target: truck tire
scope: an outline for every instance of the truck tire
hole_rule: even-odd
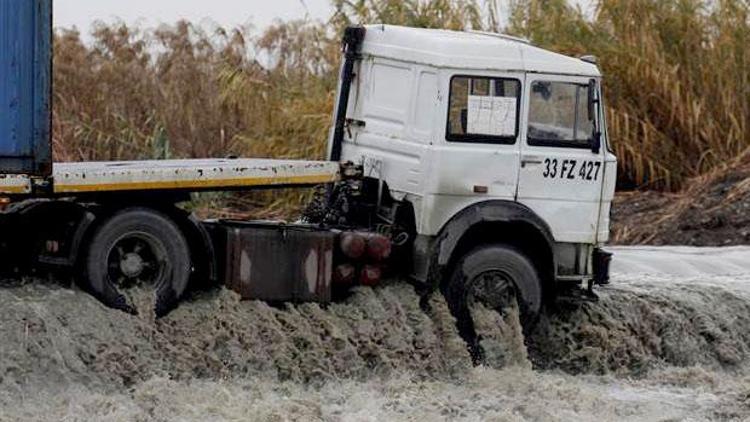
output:
[[[477,364],[482,362],[482,352],[471,315],[470,304],[480,300],[486,307],[500,311],[514,300],[518,301],[521,323],[526,334],[532,329],[540,314],[542,302],[542,282],[531,260],[519,250],[509,245],[496,244],[478,247],[465,255],[456,263],[451,274],[442,287],[442,291],[455,318],[460,335],[466,342],[473,359]]]
[[[167,216],[157,211],[146,208],[130,208],[116,213],[101,224],[96,230],[91,240],[83,263],[86,283],[92,294],[101,300],[105,305],[136,315],[138,310],[121,291],[133,287],[152,288],[155,292],[154,311],[157,317],[162,317],[175,308],[186,289],[191,275],[192,268],[189,245],[177,225]]]

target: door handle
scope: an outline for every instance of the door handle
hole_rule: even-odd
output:
[[[362,120],[353,119],[351,118],[347,118],[345,122],[345,127],[349,138],[352,139],[352,127],[357,128],[363,128],[366,126],[366,122]]]
[[[522,159],[521,164],[523,168],[527,165],[539,165],[543,163],[543,161],[542,157],[536,156],[523,156]]]

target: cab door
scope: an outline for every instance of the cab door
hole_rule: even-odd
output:
[[[530,75],[526,82],[524,131],[521,151],[517,200],[530,208],[547,222],[557,242],[595,244],[597,238],[604,171],[604,149],[601,145],[601,129],[596,84],[592,84],[590,78],[555,75]]]

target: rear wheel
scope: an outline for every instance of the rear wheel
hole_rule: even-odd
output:
[[[122,211],[109,218],[97,229],[90,242],[84,263],[87,284],[92,293],[110,307],[134,314],[139,312],[130,293],[144,290],[153,295],[153,309],[157,317],[164,316],[177,306],[179,300],[187,288],[191,273],[191,265],[189,245],[179,228],[170,218],[159,212],[145,208],[130,208]]]
[[[509,245],[490,245],[477,248],[468,253],[458,261],[446,283],[442,287],[443,293],[457,322],[459,332],[467,344],[476,364],[482,362],[482,352],[475,328],[471,310],[473,305],[480,303],[485,307],[503,313],[517,301],[521,322],[524,330],[527,334],[536,322],[541,311],[542,297],[542,285],[538,273],[530,259],[519,250]]]

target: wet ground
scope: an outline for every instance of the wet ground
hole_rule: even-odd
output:
[[[442,298],[434,297],[424,307],[409,285],[397,283],[375,289],[359,289],[348,301],[323,309],[316,305],[291,306],[281,309],[255,302],[242,302],[229,291],[202,293],[163,320],[155,321],[149,316],[132,317],[105,308],[84,293],[54,284],[8,282],[0,291],[0,420],[88,421],[247,420],[394,420],[601,421],[605,420],[654,421],[750,420],[750,248],[636,248],[617,248],[612,286],[600,289],[600,302],[559,305],[525,344],[516,321],[485,310],[477,310],[489,366],[474,368]]]
[[[667,193],[652,191],[619,192],[612,205],[612,242],[621,244],[654,245],[725,246],[750,244],[750,149],[724,165],[704,175],[690,180],[682,191],[675,193]]]

